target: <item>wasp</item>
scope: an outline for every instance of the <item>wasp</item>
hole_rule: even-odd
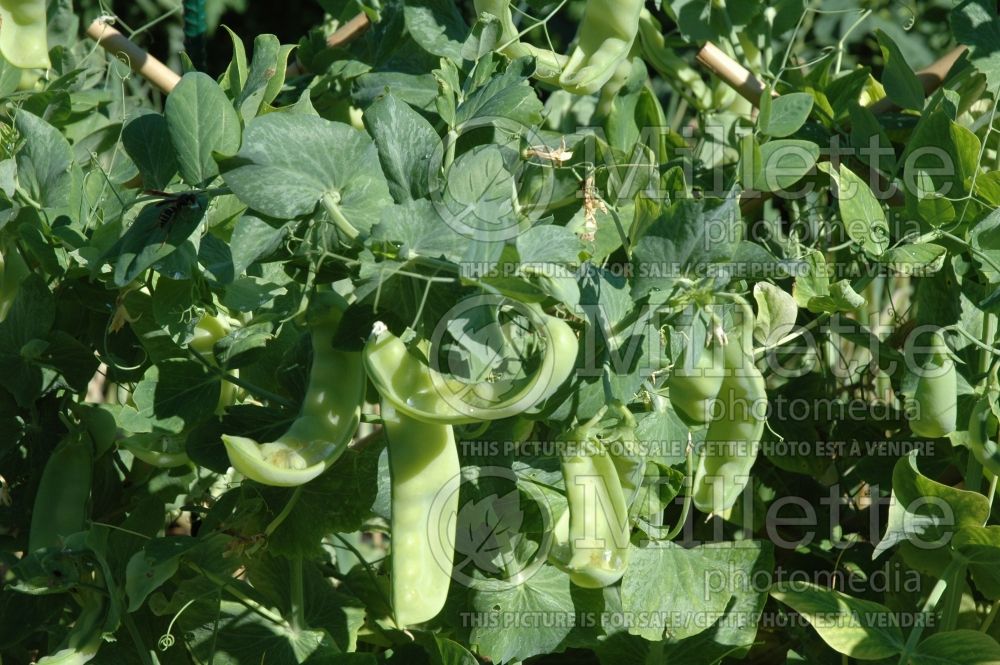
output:
[[[171,193],[158,190],[146,190],[146,194],[153,196],[163,197],[162,200],[155,204],[160,210],[157,219],[157,224],[161,229],[169,225],[179,211],[185,208],[199,207],[197,192],[193,192]]]

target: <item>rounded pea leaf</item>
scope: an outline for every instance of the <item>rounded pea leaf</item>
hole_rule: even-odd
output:
[[[198,186],[217,176],[219,172],[213,152],[231,156],[240,146],[240,123],[237,113],[219,85],[208,75],[198,72],[192,72],[185,75],[168,97],[165,106],[165,114],[169,136],[175,150],[181,176],[188,185]]]
[[[312,213],[321,201],[335,206],[351,226],[365,235],[379,220],[382,209],[393,204],[386,179],[380,168],[377,150],[369,136],[347,125],[312,116],[272,113],[254,119],[245,130],[243,146],[235,157],[222,162],[223,178],[234,194],[253,209],[273,217],[289,219]]]

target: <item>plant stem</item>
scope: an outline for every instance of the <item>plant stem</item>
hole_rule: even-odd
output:
[[[952,574],[956,566],[960,565],[957,560],[952,560],[947,566],[931,591],[921,611],[928,620],[936,608],[948,585],[947,580]],[[900,655],[899,665],[908,665],[910,657],[915,650],[924,628],[929,622],[925,620],[917,623],[911,631]]]
[[[324,208],[330,216],[332,220],[337,227],[348,239],[353,240],[360,235],[358,230],[347,220],[339,206],[340,198],[336,193],[326,192],[321,199]]]
[[[1000,600],[994,602],[988,615],[984,620],[979,629],[979,631],[984,633],[988,631],[1000,610]]]
[[[307,627],[305,615],[303,556],[299,554],[290,559],[290,593],[291,611],[290,622],[293,629],[297,631],[305,630]]]

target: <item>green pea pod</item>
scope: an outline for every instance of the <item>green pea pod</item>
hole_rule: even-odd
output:
[[[608,441],[609,451],[617,472],[627,506],[631,507],[639,494],[645,471],[645,457],[642,453],[640,444],[636,436],[636,420],[630,411],[621,402],[616,402],[612,407],[617,413],[619,417],[619,423],[609,432]]]
[[[713,100],[712,92],[699,73],[689,64],[668,47],[659,22],[648,10],[643,9],[640,16],[639,27],[639,40],[642,51],[643,58],[685,98],[697,109],[704,110],[712,108]]]
[[[754,365],[751,356],[744,352],[744,342],[732,336],[725,347],[724,360],[728,375],[723,379],[703,445],[705,449],[700,458],[693,482],[693,502],[698,509],[707,513],[720,513],[733,506],[749,481],[749,473],[756,459],[765,421],[763,408],[766,404],[766,390],[763,377]]]
[[[567,509],[557,520],[553,533],[554,544],[549,559],[569,574],[572,583],[585,588],[600,588],[616,583],[626,571],[630,536],[628,507],[617,469],[611,457],[594,433],[595,422],[604,414],[599,414],[595,419],[565,435],[561,465],[566,491]]]
[[[21,281],[31,272],[16,245],[11,241],[0,246],[0,322],[5,319],[16,298]]]
[[[1000,449],[997,444],[998,420],[991,409],[991,401],[989,396],[984,396],[976,402],[971,413],[968,428],[968,444],[971,451],[984,468],[994,475],[1000,475]]]
[[[195,327],[193,336],[187,345],[199,353],[209,362],[215,365],[214,347],[217,342],[225,337],[230,333],[232,328],[226,320],[222,318],[206,314],[198,322]],[[220,395],[215,414],[223,415],[226,408],[236,403],[236,385],[223,379],[220,386]],[[230,370],[231,375],[239,377],[239,370]]]
[[[545,339],[546,347],[540,365],[523,385],[515,386],[507,382],[481,382],[472,384],[439,373],[409,351],[404,343],[379,324],[366,346],[364,355],[369,377],[384,399],[389,401],[401,412],[415,419],[437,424],[465,424],[486,420],[495,420],[519,415],[547,399],[569,378],[575,363],[579,343],[571,328],[562,320],[544,314],[540,308],[531,307],[530,311],[536,328]]]
[[[559,77],[559,86],[573,94],[592,94],[597,92],[614,74],[621,61],[625,59],[635,40],[638,31],[640,14],[645,2],[641,0],[587,0],[582,21],[577,36],[577,43]]]
[[[146,463],[159,468],[172,468],[182,466],[191,462],[185,450],[185,436],[181,435],[158,432],[132,434],[120,442],[121,447],[129,451],[137,458]]]
[[[558,84],[559,76],[567,61],[566,56],[521,41],[512,17],[510,0],[475,0],[474,4],[477,14],[490,14],[499,20],[501,31],[498,41],[498,48],[503,54],[512,59],[523,57],[534,57],[536,64],[536,70],[534,76],[540,80],[554,85]]]
[[[76,619],[63,647],[53,654],[43,657],[37,661],[37,665],[82,665],[92,660],[96,655],[102,643],[102,630],[108,611],[107,594],[93,589],[85,588],[76,593],[82,608]]]
[[[47,35],[46,0],[0,0],[0,52],[6,60],[16,67],[24,69],[39,68],[46,69],[51,66],[48,54]]]
[[[365,375],[360,353],[337,351],[332,345],[346,303],[341,300],[327,308],[310,323],[313,353],[309,381],[300,414],[283,435],[273,442],[261,443],[247,437],[223,435],[222,439],[233,467],[246,477],[263,484],[288,487],[301,485],[315,478],[332,465],[344,451],[358,427],[365,390]]]
[[[912,399],[913,403],[912,415],[909,420],[911,431],[920,436],[930,438],[939,438],[947,435],[956,430],[957,402],[957,372],[943,338],[938,331],[932,335],[930,356],[920,369]]]
[[[436,616],[444,606],[451,578],[456,531],[461,468],[451,426],[417,421],[396,410],[390,401],[382,400],[381,414],[388,447],[391,487],[391,594],[395,621],[401,627],[425,622]]]
[[[710,348],[702,349],[698,358],[692,361],[695,350],[688,345],[679,356],[672,370],[667,383],[671,405],[693,423],[700,424],[710,421],[712,404],[721,389],[726,371],[724,365],[724,347],[714,343]]]
[[[91,490],[93,453],[88,437],[72,434],[58,444],[45,465],[35,498],[29,535],[29,552],[49,547],[61,548],[66,537],[85,529],[88,516],[88,502]]]

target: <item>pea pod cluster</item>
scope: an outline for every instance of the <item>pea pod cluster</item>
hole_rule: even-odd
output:
[[[300,413],[284,434],[274,441],[262,443],[248,437],[223,435],[222,439],[233,467],[246,477],[264,484],[287,487],[301,485],[317,477],[338,459],[356,431],[359,424],[365,388],[365,375],[360,353],[334,350],[333,341],[347,302],[333,294],[326,294],[311,309],[309,325],[312,342],[312,361],[307,388]]]
[[[497,17],[501,25],[500,48],[510,58],[532,56],[536,58],[536,77],[556,85],[574,94],[594,94],[611,79],[619,65],[626,59],[635,40],[639,27],[639,19],[644,3],[640,0],[587,0],[574,47],[567,57],[521,42],[512,19],[510,0],[476,0],[475,5],[477,12],[490,14]]]
[[[513,417],[528,411],[552,395],[568,379],[575,363],[578,342],[571,328],[560,319],[547,315],[539,308],[531,306],[529,317],[546,345],[537,369],[520,384],[500,386],[485,382],[470,384],[437,372],[380,323],[376,325],[363,353],[368,375],[380,396],[383,425],[388,447],[391,478],[391,592],[395,622],[401,627],[426,621],[437,615],[444,605],[451,577],[457,519],[460,468],[452,425]]]
[[[763,376],[753,363],[752,356],[744,349],[745,341],[733,336],[725,346],[724,364],[727,374],[723,379],[711,409],[713,418],[709,423],[692,486],[693,503],[700,510],[707,513],[720,513],[732,507],[749,482],[749,473],[756,459],[765,423],[766,391]]]

